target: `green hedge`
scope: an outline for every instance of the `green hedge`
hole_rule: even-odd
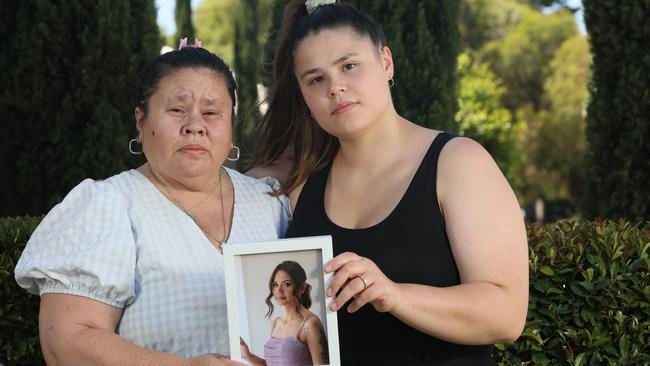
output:
[[[650,365],[650,274],[650,221],[637,227],[623,221],[596,221],[591,223],[563,222],[545,227],[535,226],[528,227],[530,266],[530,295],[527,325],[522,336],[515,344],[505,346],[497,345],[502,365],[520,364],[525,365]]]
[[[38,325],[39,297],[28,293],[18,286],[14,278],[14,267],[29,237],[43,217],[20,217],[18,218],[6,218],[0,219],[0,352],[0,365],[44,365],[39,342]]]
[[[522,336],[514,345],[497,345],[497,355],[503,365],[650,365],[650,222],[635,226],[623,221],[597,221],[593,222],[566,222],[545,226],[528,226],[530,253],[530,299],[527,325]],[[30,295],[17,286],[13,278],[13,268],[29,236],[41,218],[37,217],[0,219],[0,327],[0,365],[43,365],[38,339],[38,297]]]

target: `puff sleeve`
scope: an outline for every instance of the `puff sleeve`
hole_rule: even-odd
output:
[[[84,296],[120,308],[133,301],[135,288],[136,246],[126,198],[117,188],[107,181],[95,181],[87,179],[74,188],[61,203],[54,207],[46,216],[31,236],[15,268],[15,278],[19,285],[34,294],[58,293]]]

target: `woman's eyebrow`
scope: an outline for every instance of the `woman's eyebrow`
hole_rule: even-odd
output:
[[[210,106],[217,105],[221,105],[225,103],[225,98],[221,97],[205,97],[201,99],[201,102],[205,105]]]
[[[359,54],[356,52],[351,52],[343,55],[332,62],[332,65],[336,65],[344,62],[350,58],[354,56],[357,56]],[[319,70],[319,68],[312,68],[307,70],[301,75],[299,79],[303,79],[306,76],[310,74],[317,73]]]

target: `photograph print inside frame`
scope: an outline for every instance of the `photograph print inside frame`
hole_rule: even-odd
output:
[[[325,288],[333,274],[324,274],[323,264],[332,258],[331,236],[312,237],[284,239],[266,242],[224,246],[224,253],[230,349],[231,359],[250,364],[264,364],[268,366],[339,365],[338,330],[336,312],[329,310],[331,299],[325,298]]]

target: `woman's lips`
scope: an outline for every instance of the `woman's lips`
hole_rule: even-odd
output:
[[[188,145],[186,145],[181,148],[180,150],[187,153],[202,153],[207,151],[207,149],[200,145],[192,144]]]
[[[332,112],[331,114],[333,115],[342,114],[346,112],[355,107],[359,103],[355,102],[343,102],[338,104],[337,104],[335,108]]]

